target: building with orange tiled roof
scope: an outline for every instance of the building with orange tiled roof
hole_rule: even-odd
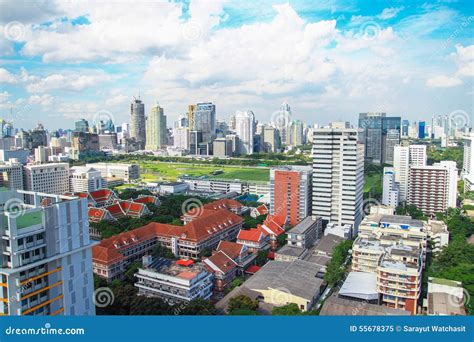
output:
[[[222,251],[224,253],[236,262],[238,266],[237,275],[241,275],[246,268],[250,265],[253,264],[257,256],[255,252],[248,248],[248,246],[235,242],[223,240],[219,244],[216,249],[216,252]]]
[[[218,251],[208,258],[204,259],[203,263],[209,272],[213,274],[215,280],[214,287],[215,291],[223,291],[228,285],[235,277],[238,269],[238,266],[236,262],[222,251]]]
[[[218,209],[206,216],[200,217],[183,226],[178,226],[153,222],[131,231],[121,233],[107,239],[102,240],[98,246],[113,250],[123,256],[120,267],[116,262],[115,253],[110,252],[106,255],[114,257],[110,260],[101,257],[104,253],[97,246],[93,248],[93,255],[94,273],[109,280],[121,278],[124,270],[131,262],[138,260],[153,250],[158,243],[172,251],[175,256],[183,258],[192,258],[197,259],[204,250],[215,248],[221,240],[233,240],[242,226],[244,220],[239,216],[225,209]]]
[[[197,217],[205,215],[211,211],[222,209],[228,210],[238,215],[242,215],[244,207],[241,203],[233,199],[222,199],[205,204],[199,208],[193,208],[184,214],[180,219],[186,224],[190,222]]]
[[[268,209],[266,205],[264,204],[254,208],[252,208],[250,214],[251,217],[256,218],[262,215],[264,215],[268,214]]]
[[[268,247],[269,241],[270,241],[270,237],[269,233],[264,230],[260,227],[256,227],[258,228],[253,228],[249,230],[240,230],[237,236],[237,242],[246,246],[251,250],[254,251],[262,249]]]

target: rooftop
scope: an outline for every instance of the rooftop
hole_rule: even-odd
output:
[[[442,292],[428,293],[428,315],[466,315],[466,313],[463,304],[463,299],[460,299],[454,295]]]
[[[299,258],[305,251],[305,249],[301,247],[299,247],[286,245],[282,247],[277,251],[275,253],[277,254],[291,256]]]
[[[377,273],[355,272],[350,272],[347,277],[340,289],[339,294],[346,297],[352,297],[364,300],[374,300],[378,299],[377,282]]]
[[[248,288],[254,290],[261,290],[282,288],[288,291],[292,294],[296,296],[311,300],[320,289],[324,280],[316,277],[322,267],[309,262],[298,259],[292,262],[280,261],[270,261],[266,264],[253,276],[248,279],[244,284]]]
[[[311,216],[308,216],[287,232],[289,234],[303,234],[307,231],[312,227],[318,223],[318,220],[314,220]]]
[[[315,247],[314,250],[315,253],[322,254],[331,255],[334,248],[337,245],[345,240],[344,238],[331,234],[327,234],[329,235],[324,236],[317,242]]]
[[[333,294],[324,303],[320,312],[320,316],[393,316],[410,315],[410,312],[405,310],[390,308],[382,305],[372,304],[362,301],[351,300],[337,297],[337,295]]]
[[[162,258],[158,258],[153,260],[150,265],[143,267],[141,269],[152,271],[163,274],[188,280],[192,279],[195,277],[201,272],[205,270],[203,265],[194,263],[188,266],[179,265],[176,261],[168,259]]]

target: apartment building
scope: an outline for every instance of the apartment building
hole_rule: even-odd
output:
[[[385,167],[383,171],[383,185],[382,204],[394,207],[398,206],[399,200],[399,184],[395,180],[395,173],[394,168],[390,167]]]
[[[154,248],[158,244],[171,250],[175,256],[183,258],[199,258],[203,250],[213,250],[221,240],[234,240],[243,223],[243,218],[225,209],[219,209],[202,216],[183,226],[177,226],[153,222],[128,232],[124,232],[107,239],[101,240],[99,244],[93,247],[93,271],[99,276],[108,280],[121,279],[124,271],[129,264],[140,259]]]
[[[273,168],[270,171],[270,214],[285,217],[288,221],[290,225],[295,225],[311,214],[311,204],[312,168],[303,166],[287,166],[283,167]]]
[[[213,275],[207,271],[204,265],[195,263],[191,260],[181,260],[175,261],[167,259],[161,258],[154,260],[149,256],[144,256],[143,268],[139,268],[135,276],[138,279],[134,286],[138,288],[138,294],[146,296],[159,297],[171,305],[185,303],[197,298],[207,299],[211,298],[213,285]]]
[[[107,182],[102,176],[100,171],[93,168],[81,166],[70,167],[70,173],[69,180],[70,182],[69,191],[74,192],[92,192],[107,187]]]
[[[444,212],[451,207],[456,207],[457,195],[457,181],[458,177],[456,163],[452,161],[443,161],[429,166],[414,166],[410,168],[408,190],[407,204],[414,205],[421,210],[427,215],[432,215],[439,212]]]
[[[330,127],[314,129],[313,138],[313,179],[312,202],[312,217],[320,216],[325,221],[335,223],[339,225],[349,224],[353,226],[356,232],[363,215],[362,207],[364,179],[363,175],[364,163],[364,145],[359,143],[357,130],[350,127],[349,123],[332,123]]]
[[[292,246],[304,248],[308,248],[312,246],[316,241],[316,240],[322,236],[322,218],[318,217],[315,220],[311,217],[307,217],[294,227],[287,232],[287,245]]]
[[[50,164],[27,164],[23,169],[25,190],[50,194],[63,194],[69,191],[69,163],[52,163]]]
[[[6,188],[12,190],[23,190],[24,188],[23,171],[23,167],[21,163],[14,159],[9,160],[11,161],[0,163],[0,187]]]
[[[69,197],[22,191],[8,191],[0,193],[1,203],[6,203],[0,224],[2,257],[2,265],[0,269],[1,284],[0,299],[2,303],[0,310],[0,315],[95,315],[95,308],[93,302],[93,282],[91,252],[92,243],[89,239],[87,212],[87,200],[74,197]],[[25,194],[33,198],[33,205],[21,204]],[[15,211],[11,206],[9,201],[15,201]]]
[[[406,202],[408,195],[408,187],[409,171],[411,166],[416,167],[421,167],[426,166],[427,157],[426,152],[426,145],[411,145],[407,146],[394,146],[394,162],[393,164],[394,168],[395,180],[399,185],[399,202]]]

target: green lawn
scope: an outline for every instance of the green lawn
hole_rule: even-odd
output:
[[[269,181],[269,168],[234,166],[192,164],[182,163],[154,162],[140,162],[141,170],[141,176],[144,181],[175,181],[177,177],[184,175],[197,177],[202,176],[208,176],[212,178],[227,179],[237,179],[251,181]],[[225,171],[223,173],[213,176],[212,172],[219,170]]]
[[[374,174],[370,175],[365,175],[364,193],[368,193],[371,192],[373,197],[374,196],[381,195],[382,191],[382,175],[380,174]]]

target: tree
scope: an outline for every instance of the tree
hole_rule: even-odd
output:
[[[152,255],[156,258],[162,257],[163,258],[175,260],[176,258],[172,252],[172,251],[158,243],[153,250]]]
[[[408,215],[412,217],[414,219],[423,220],[427,220],[427,218],[421,210],[419,209],[414,205],[401,205],[403,206],[398,206],[396,209],[396,214],[399,215]]]
[[[278,307],[274,307],[272,310],[272,315],[288,316],[301,315],[302,313],[297,304],[293,303],[289,303],[289,304],[282,306]]]
[[[230,313],[234,312],[238,310],[245,310],[256,311],[258,308],[258,302],[257,300],[253,300],[250,298],[244,295],[238,295],[238,296],[231,298],[229,302],[228,309]]]
[[[130,309],[130,315],[173,315],[174,313],[173,309],[170,305],[160,298],[141,296],[135,296],[131,302]]]
[[[352,246],[353,240],[346,240],[335,246],[333,250],[331,260],[327,266],[326,272],[324,278],[330,286],[334,286],[342,280],[346,272],[345,263],[349,251]]]
[[[124,280],[129,283],[133,284],[134,282],[134,276],[135,274],[142,265],[141,262],[137,261],[136,261],[132,263],[128,266],[128,267],[124,274]]]
[[[256,263],[258,266],[262,266],[267,262],[268,258],[268,251],[263,249],[262,249],[257,252]]]

